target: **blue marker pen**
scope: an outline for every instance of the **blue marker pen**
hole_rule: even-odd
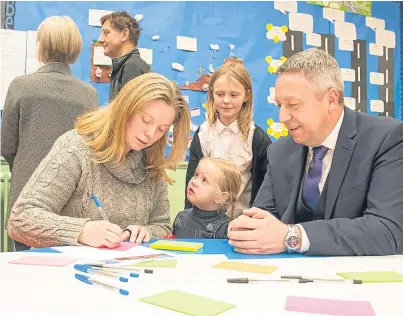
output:
[[[84,275],[79,274],[75,274],[75,278],[83,282],[91,285],[98,286],[113,292],[123,295],[128,295],[129,293],[128,291],[100,281],[94,279]]]
[[[94,202],[96,206],[104,220],[109,221],[108,218],[104,212],[101,204],[99,200],[95,194],[93,192],[90,196]]]
[[[108,271],[102,271],[87,265],[83,264],[75,264],[74,267],[74,269],[78,270],[78,271],[91,274],[108,277],[109,278],[115,279],[121,282],[128,282],[128,278],[121,276],[117,273],[112,271],[106,272]]]

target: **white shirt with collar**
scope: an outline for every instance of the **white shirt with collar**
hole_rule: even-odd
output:
[[[249,204],[251,196],[252,187],[251,170],[253,154],[252,147],[253,136],[256,126],[252,120],[248,137],[246,143],[242,138],[242,134],[239,129],[237,119],[228,126],[223,125],[218,118],[211,126],[208,122],[204,122],[200,127],[199,136],[201,147],[204,157],[213,157],[220,158],[232,161],[237,167],[241,171],[242,181],[239,195],[235,203],[233,214],[227,214],[230,218],[235,218],[242,214],[242,211],[249,208]]]
[[[335,126],[331,132],[326,138],[320,145],[324,146],[328,148],[328,150],[324,157],[322,161],[322,175],[321,179],[319,183],[319,191],[321,194],[331,167],[334,153],[339,133],[343,121],[344,115],[344,109],[338,120]],[[302,241],[300,252],[302,253],[308,251],[310,247],[310,242],[308,237],[302,225],[296,225],[300,228],[301,232]],[[309,150],[307,158],[305,173],[308,171],[312,158],[312,151],[313,147],[309,147]]]

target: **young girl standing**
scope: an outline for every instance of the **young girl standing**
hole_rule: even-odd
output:
[[[208,93],[207,107],[207,119],[195,133],[190,149],[190,155],[186,178],[186,186],[189,183],[201,158],[206,157],[216,157],[232,161],[241,172],[242,180],[240,191],[232,211],[226,214],[231,218],[236,218],[246,209],[251,206],[263,181],[267,166],[267,149],[271,142],[267,134],[252,121],[253,104],[252,81],[246,68],[239,64],[231,63],[219,67],[212,77]],[[192,207],[188,197],[185,202],[185,208]]]
[[[235,165],[230,161],[218,158],[203,158],[200,162],[192,178],[187,185],[187,196],[193,207],[186,209],[178,214],[173,225],[173,234],[178,238],[203,238],[222,239],[227,238],[227,230],[230,219],[225,213],[233,208],[241,186],[241,174]]]

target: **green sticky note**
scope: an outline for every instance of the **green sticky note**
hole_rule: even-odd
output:
[[[392,282],[403,282],[403,275],[399,273],[392,271],[368,271],[366,272],[338,272],[337,274],[347,279],[363,280],[363,283],[369,283]]]
[[[142,262],[135,264],[134,264],[130,266],[137,267],[157,267],[172,268],[176,268],[177,262],[177,260],[175,259],[162,259],[160,260],[153,260]]]
[[[170,290],[147,297],[141,298],[140,301],[155,305],[179,312],[189,315],[198,316],[215,316],[235,307],[235,305],[207,298],[176,290]]]

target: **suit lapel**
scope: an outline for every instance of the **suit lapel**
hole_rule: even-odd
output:
[[[290,155],[289,162],[287,166],[287,181],[289,184],[289,188],[288,192],[290,192],[288,206],[282,217],[282,222],[287,223],[294,223],[296,205],[298,197],[302,177],[304,173],[306,161],[307,153],[307,147],[299,144],[297,150]]]
[[[339,194],[342,183],[344,179],[353,154],[356,143],[357,142],[353,139],[357,133],[356,117],[352,111],[345,107],[345,112],[343,121],[339,133],[332,161],[332,164],[330,172],[328,176],[328,183],[325,212],[325,219],[330,219],[334,208],[335,202]]]

